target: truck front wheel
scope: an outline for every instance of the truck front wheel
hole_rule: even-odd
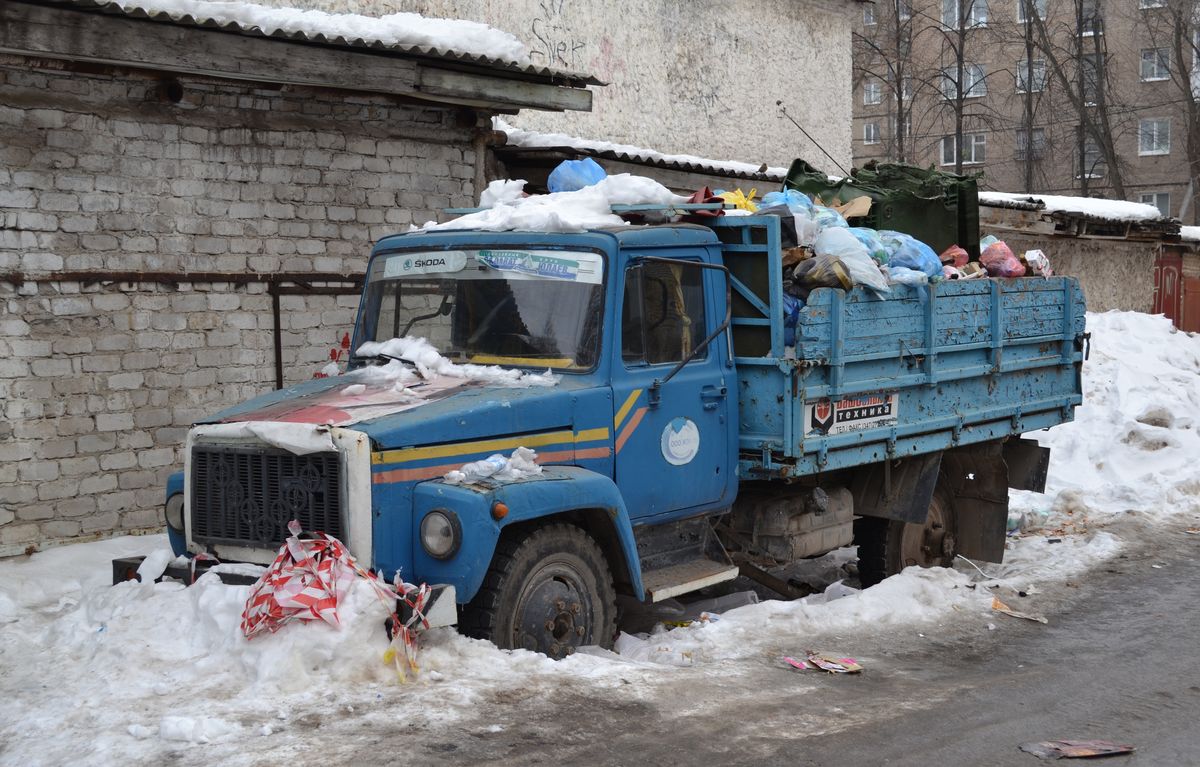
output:
[[[950,495],[940,488],[933,495],[925,524],[920,524],[870,517],[855,519],[855,541],[858,546],[860,580],[864,588],[871,586],[909,566],[915,565],[925,567],[950,566],[954,561],[956,528],[953,504]]]
[[[557,524],[540,528],[525,536],[502,536],[480,590],[463,610],[460,623],[462,631],[469,636],[490,640],[502,649],[528,649],[559,659],[572,654],[579,646],[595,644],[612,647],[616,619],[615,593],[611,573],[601,549],[587,533],[574,525]]]

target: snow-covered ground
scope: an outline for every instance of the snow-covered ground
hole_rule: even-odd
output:
[[[1012,620],[989,609],[994,594],[1014,605],[1015,592],[1036,593],[1077,577],[1130,543],[1123,531],[1193,526],[1200,511],[1200,336],[1176,333],[1163,317],[1114,312],[1088,315],[1093,350],[1085,369],[1085,402],[1074,422],[1033,436],[1054,449],[1047,494],[1014,492],[1012,507],[1024,516],[1029,532],[1012,538],[1004,565],[962,563],[953,570],[909,570],[863,592],[835,582],[825,593],[795,602],[770,601],[731,610],[714,621],[620,640],[617,653],[593,650],[557,663],[524,651],[506,652],[447,630],[431,631],[423,640],[420,677],[403,685],[383,662],[382,608],[369,588],[355,588],[340,611],[343,627],[291,624],[276,634],[244,641],[237,626],[249,587],[226,587],[206,578],[189,589],[173,583],[110,585],[110,559],[164,548],[165,536],[125,538],[66,547],[0,563],[0,764],[159,763],[171,758],[244,763],[263,753],[301,763],[319,711],[354,717],[361,727],[445,727],[470,720],[473,707],[502,692],[568,682],[576,689],[608,690],[650,699],[673,674],[728,675],[735,664],[811,649],[850,652],[846,637],[875,636],[901,630],[932,633],[950,618],[991,628]],[[847,557],[832,554],[831,573]],[[836,635],[838,647],[821,646]]]

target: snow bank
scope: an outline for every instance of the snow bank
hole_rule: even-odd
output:
[[[642,204],[667,205],[684,202],[686,198],[676,194],[652,179],[628,174],[615,174],[593,185],[574,191],[515,198],[510,185],[488,197],[493,207],[443,223],[427,222],[422,228],[427,231],[474,229],[492,231],[581,232],[591,229],[627,225],[625,221],[611,212],[611,205],[635,205]]]
[[[1157,206],[1118,200],[1053,195],[986,192],[981,191],[978,198],[983,205],[992,202],[1000,203],[1041,201],[1045,204],[1044,212],[1049,213],[1058,212],[1079,214],[1112,220],[1127,221],[1139,221],[1164,219]]]
[[[560,378],[548,370],[542,374],[490,365],[456,364],[441,355],[433,345],[421,337],[393,338],[383,342],[368,342],[361,345],[354,354],[369,357],[382,354],[412,361],[412,365],[394,359],[384,365],[359,368],[343,376],[347,380],[378,385],[390,384],[400,391],[419,381],[438,376],[483,382],[492,385],[531,386],[554,386]],[[348,394],[355,394],[353,382],[344,392]]]
[[[430,46],[443,51],[469,54],[521,65],[531,64],[526,48],[516,36],[481,23],[463,20],[428,18],[416,13],[396,13],[377,17],[355,14],[333,14],[320,11],[273,7],[241,2],[215,2],[211,0],[115,0],[126,11],[141,9],[153,14],[163,11],[176,20],[188,14],[200,22],[211,20],[223,25],[233,22],[245,28],[258,28],[268,35],[276,32],[303,33],[309,36],[323,35],[329,38],[341,37],[350,41],[359,40],[391,46]]]
[[[1112,515],[1130,511],[1153,518],[1200,511],[1200,373],[1200,336],[1178,332],[1164,316],[1118,311],[1088,315],[1088,329],[1092,334],[1090,360],[1084,364],[1084,404],[1076,410],[1074,422],[1030,435],[1052,450],[1047,492],[1062,509]]]
[[[516,128],[498,117],[493,117],[493,129],[506,132],[509,145],[533,148],[568,147],[597,152],[613,152],[627,155],[646,161],[699,165],[733,173],[755,174],[764,172],[775,180],[783,182],[788,170],[782,167],[769,167],[762,171],[762,165],[736,161],[710,159],[684,154],[666,154],[651,149],[599,140],[588,139],[557,133],[544,133]]]

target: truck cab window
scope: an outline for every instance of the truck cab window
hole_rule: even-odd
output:
[[[622,358],[628,364],[655,364],[677,362],[688,356],[706,334],[702,270],[658,262],[648,262],[627,268],[622,306]]]

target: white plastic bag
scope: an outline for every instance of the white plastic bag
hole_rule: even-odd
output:
[[[824,261],[835,259],[843,265],[854,283],[882,293],[890,292],[887,282],[876,263],[869,254],[866,247],[845,227],[829,227],[822,230],[815,240],[814,248],[817,258],[816,269],[820,270]]]

